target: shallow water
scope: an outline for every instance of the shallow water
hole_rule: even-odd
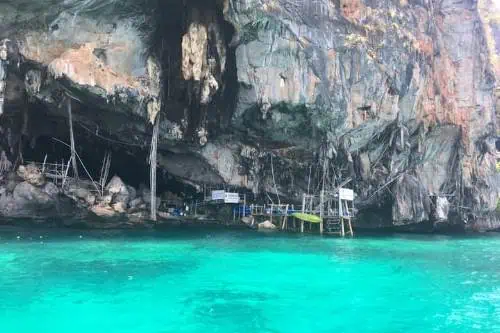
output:
[[[7,230],[0,229],[0,333],[49,332],[74,333],[239,332],[500,332],[500,237],[493,235],[474,237],[416,236],[357,237],[353,239],[344,239],[220,230],[174,230],[155,233],[33,231]]]

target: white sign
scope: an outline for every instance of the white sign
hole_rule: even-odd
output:
[[[339,195],[341,200],[345,200],[352,201],[354,200],[354,193],[352,189],[341,188],[339,191]]]
[[[224,200],[225,203],[239,203],[240,201],[239,194],[237,193],[225,193]]]
[[[224,200],[225,198],[225,191],[223,190],[216,190],[211,192],[211,198],[213,201],[220,200]]]

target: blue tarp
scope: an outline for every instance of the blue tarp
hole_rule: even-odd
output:
[[[243,216],[247,216],[251,215],[251,210],[249,206],[238,206],[233,208],[233,213]]]

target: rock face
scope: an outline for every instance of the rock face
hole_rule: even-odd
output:
[[[16,185],[12,193],[3,192],[0,196],[0,211],[3,217],[14,218],[46,218],[47,216],[60,217],[71,217],[75,218],[80,217],[81,213],[69,199],[60,197],[58,191],[48,184],[42,187],[37,187],[25,181]]]
[[[70,96],[77,106],[76,121],[97,137],[122,143],[114,149],[138,154],[148,149],[151,119],[161,113],[159,153],[159,168],[178,180],[195,187],[205,184],[229,184],[261,193],[277,191],[288,200],[300,201],[303,192],[317,188],[325,177],[332,185],[350,177],[358,197],[357,208],[373,215],[392,216],[376,227],[399,227],[425,225],[444,220],[462,229],[487,230],[500,228],[497,216],[498,184],[495,167],[496,157],[496,77],[498,73],[498,7],[494,1],[450,0],[316,0],[254,0],[170,1],[158,5],[148,1],[91,1],[55,0],[49,4],[28,0],[22,8],[10,0],[0,3],[0,109],[14,121],[0,120],[3,137],[0,142],[9,162],[17,160],[19,144],[40,136],[55,135],[44,116],[65,120],[61,94]],[[109,203],[142,204],[122,185]],[[29,125],[38,116],[38,126]],[[448,210],[440,198],[446,198]]]

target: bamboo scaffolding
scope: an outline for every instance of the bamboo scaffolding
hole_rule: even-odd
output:
[[[99,188],[97,184],[94,180],[85,166],[85,165],[77,152],[75,150],[75,155],[81,164],[84,170],[89,178],[96,189],[99,194],[100,192]],[[58,139],[53,137],[52,139],[70,148],[71,150],[71,146],[68,144]],[[64,163],[63,164],[64,166]],[[64,170],[64,167],[63,168]]]

